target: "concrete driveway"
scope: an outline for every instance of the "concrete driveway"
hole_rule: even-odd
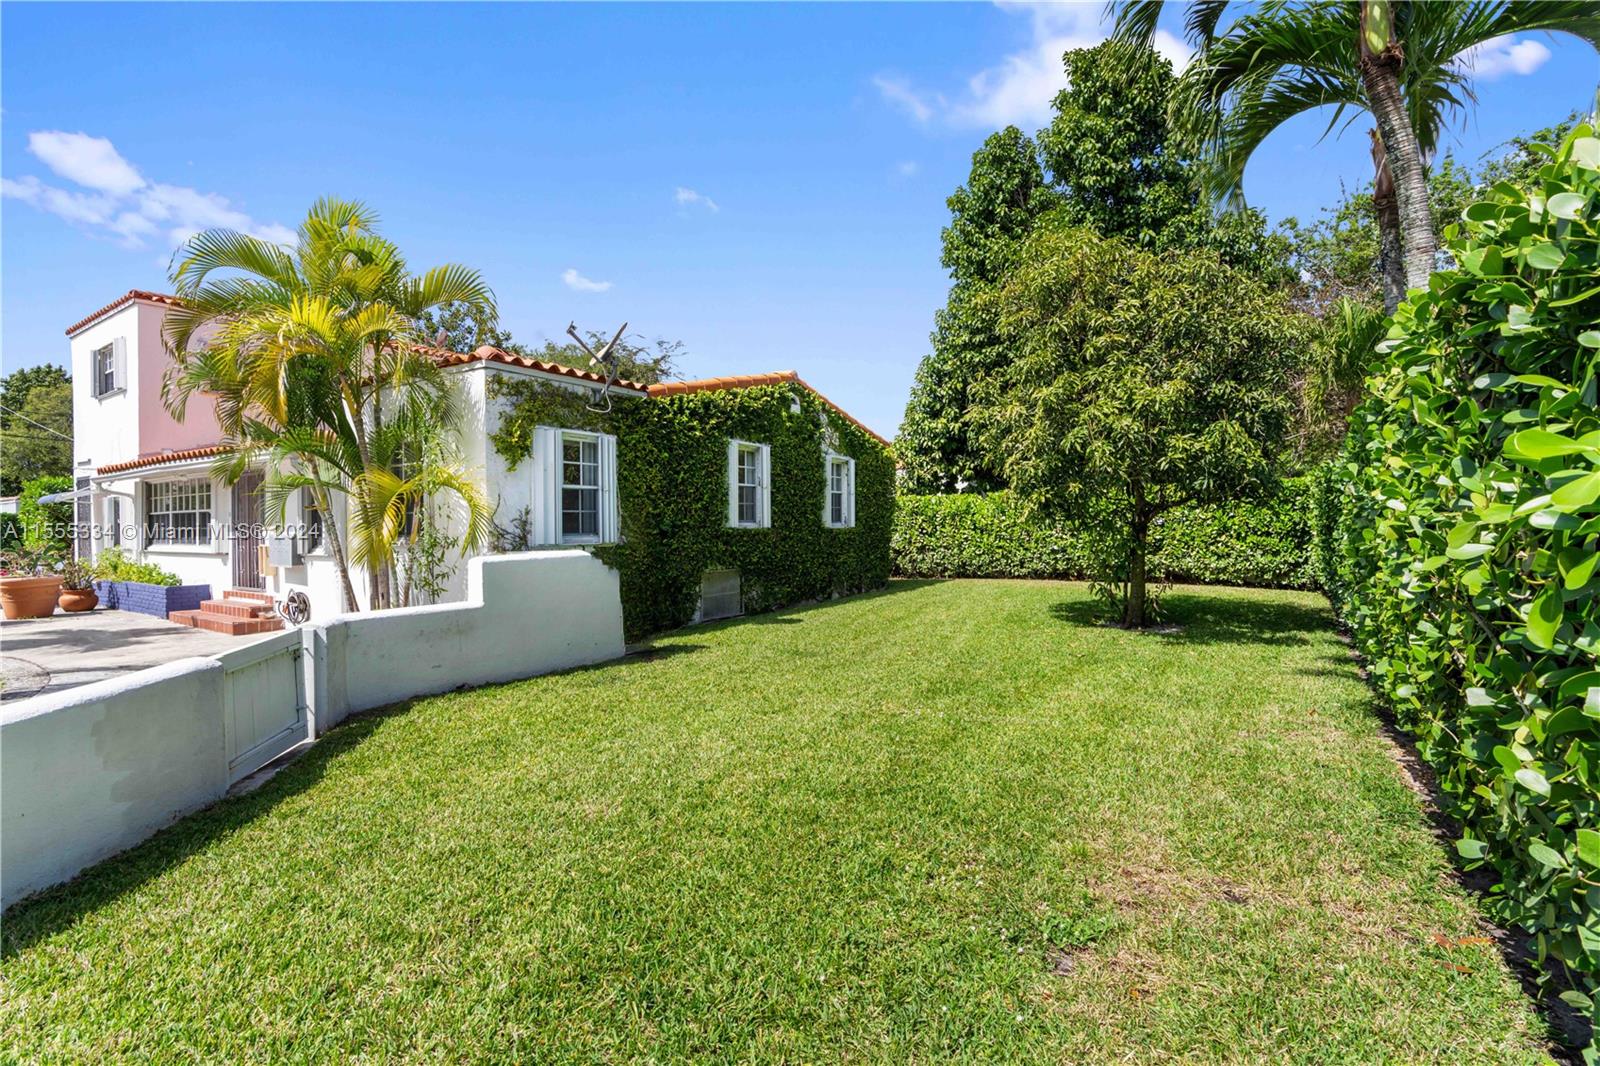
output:
[[[48,692],[55,692],[194,656],[206,656],[248,645],[260,637],[232,637],[179,625],[152,616],[128,611],[99,609],[73,614],[59,611],[48,619],[0,621],[0,674],[5,684],[0,699],[9,702]]]

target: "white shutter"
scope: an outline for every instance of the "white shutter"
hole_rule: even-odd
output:
[[[832,458],[832,454],[824,452],[824,490],[822,502],[822,521],[825,526],[831,526]]]
[[[845,525],[854,528],[856,507],[855,501],[856,493],[856,463],[854,459],[848,459],[846,484],[845,517]]]
[[[739,441],[729,439],[727,446],[727,524],[731,527],[739,525],[738,502],[738,475]]]
[[[531,512],[532,538],[535,545],[551,545],[559,542],[560,498],[559,494],[561,449],[560,431],[553,427],[539,426],[534,429],[532,473]]]
[[[601,543],[617,543],[620,539],[620,520],[617,485],[617,437],[603,434],[598,439],[599,473],[600,477],[599,526],[599,538]]]
[[[118,337],[113,342],[113,390],[120,389],[126,390],[128,386],[126,366],[126,338]]]
[[[770,445],[763,444],[758,446],[757,476],[758,480],[758,525],[764,528],[770,528],[771,524],[770,455]]]

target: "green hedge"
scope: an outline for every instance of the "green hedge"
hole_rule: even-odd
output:
[[[1025,518],[1021,504],[1005,491],[991,494],[901,496],[896,510],[893,549],[894,571],[901,576],[941,577],[1086,578],[1095,568],[1088,543],[1067,525]],[[1269,499],[1218,506],[1180,508],[1161,516],[1153,530],[1152,574],[1183,582],[1298,588],[1315,587],[1309,560],[1310,529],[1307,519],[1307,479],[1290,479]]]
[[[1436,769],[1451,812],[1464,828],[1457,847],[1469,867],[1487,866],[1497,877],[1489,898],[1497,918],[1533,932],[1540,960],[1557,959],[1590,990],[1600,969],[1600,534],[1600,411],[1596,395],[1600,338],[1600,140],[1581,125],[1529,192],[1501,184],[1464,212],[1464,233],[1449,240],[1458,269],[1442,271],[1400,307],[1355,416],[1342,460],[1323,473],[1312,501],[1318,567],[1380,690]],[[1569,988],[1562,998],[1593,1012],[1585,992]]]
[[[646,400],[619,400],[609,415],[589,413],[573,393],[527,382],[497,385],[495,394],[509,401],[493,440],[497,450],[513,465],[528,455],[534,424],[595,429],[616,434],[622,542],[596,551],[620,572],[625,627],[630,639],[689,622],[697,609],[701,578],[707,569],[738,568],[746,610],[751,613],[883,586],[890,574],[889,542],[895,504],[893,462],[887,447],[845,419],[808,389],[783,385],[692,393]],[[727,445],[730,438],[770,445],[771,528],[739,529],[727,527]],[[849,529],[832,529],[823,524],[824,448],[856,460],[856,525]]]
[[[72,551],[71,530],[75,521],[74,506],[71,502],[44,504],[38,502],[40,496],[69,491],[75,486],[71,476],[55,475],[36,478],[24,483],[19,495],[17,517],[21,526],[23,546],[31,551],[42,552],[55,559],[69,558]]]

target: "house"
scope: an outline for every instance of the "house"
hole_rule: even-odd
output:
[[[469,353],[431,353],[458,389],[465,415],[457,441],[461,459],[494,507],[498,550],[584,545],[621,570],[626,622],[633,633],[875,587],[887,580],[894,485],[888,443],[789,372],[642,385],[484,347]],[[67,328],[73,373],[75,494],[80,558],[117,548],[173,571],[186,583],[209,585],[216,600],[264,601],[302,592],[315,619],[343,612],[339,575],[308,496],[288,502],[282,529],[266,526],[258,469],[228,485],[212,475],[212,464],[228,449],[209,401],[199,395],[177,419],[162,401],[162,379],[171,362],[162,324],[176,297],[134,289]],[[222,603],[184,621],[225,632],[249,632],[257,610]],[[453,558],[441,601],[464,596],[462,560]],[[351,575],[359,599],[366,597],[365,576]]]

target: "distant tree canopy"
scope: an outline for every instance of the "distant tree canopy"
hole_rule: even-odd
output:
[[[952,285],[946,306],[936,315],[932,352],[920,364],[896,446],[910,492],[940,492],[1001,487],[1006,481],[976,444],[969,415],[974,383],[1007,364],[1012,352],[1000,339],[993,292],[1016,266],[1025,239],[1042,229],[1089,229],[1154,253],[1208,248],[1226,263],[1284,284],[1292,277],[1287,239],[1268,233],[1261,214],[1245,210],[1216,218],[1203,202],[1191,164],[1173,151],[1166,115],[1174,77],[1170,63],[1151,50],[1134,54],[1103,45],[1065,53],[1069,85],[1055,99],[1056,115],[1035,141],[1012,126],[989,137],[974,155],[969,180],[948,199],[953,221],[944,231],[942,263],[951,273]]]
[[[70,377],[66,369],[53,363],[18,369],[0,380],[0,495],[17,495],[25,482],[42,477],[70,474],[72,466],[72,401]]]
[[[517,342],[493,314],[475,311],[471,308],[453,304],[423,315],[421,333],[433,344],[452,351],[469,352],[481,346],[488,345],[522,356],[584,369],[589,369],[590,357],[578,344],[546,341],[542,346],[534,347]],[[616,345],[619,377],[643,384],[652,384],[671,378],[677,371],[674,362],[682,355],[683,342],[660,340],[649,342],[635,335],[624,335]],[[611,337],[589,329],[585,337],[591,348],[597,350]]]

